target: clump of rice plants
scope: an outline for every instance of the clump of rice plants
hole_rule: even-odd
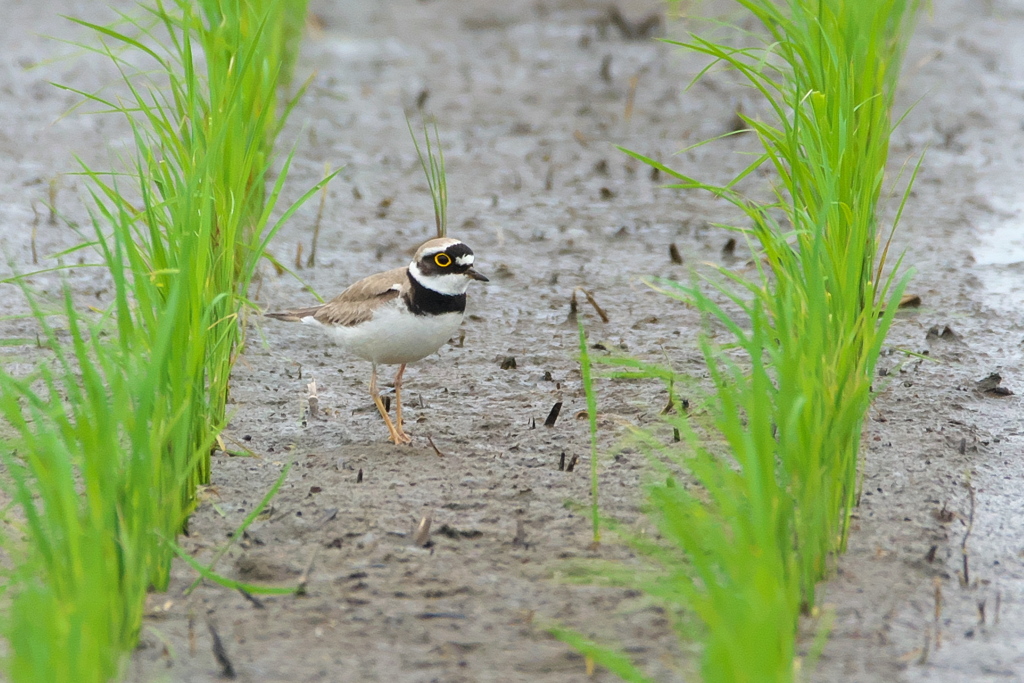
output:
[[[128,120],[136,147],[125,169],[102,173],[83,165],[82,173],[90,182],[95,240],[86,245],[98,252],[114,283],[115,298],[105,312],[80,312],[68,291],[63,311],[71,339],[66,343],[39,308],[33,309],[53,355],[25,379],[0,371],[0,412],[14,432],[3,450],[23,539],[5,539],[13,564],[9,589],[11,608],[3,627],[10,646],[7,667],[12,681],[108,681],[118,677],[125,655],[137,641],[146,589],[166,588],[175,537],[194,504],[196,485],[209,479],[210,451],[224,425],[229,373],[240,350],[248,289],[271,236],[319,186],[312,188],[276,220],[270,220],[288,172],[287,158],[272,185],[268,185],[274,142],[294,101],[279,103],[279,91],[294,62],[299,17],[304,17],[306,0],[205,0],[198,3],[155,0],[143,20],[124,16],[116,28],[80,22],[107,41],[94,50],[110,58],[121,71],[127,96],[81,95]],[[149,61],[143,69],[131,66],[131,51]]]
[[[138,305],[157,315],[166,301],[172,279],[187,278],[193,290],[184,296],[194,307],[181,319],[181,344],[203,345],[206,358],[195,374],[194,443],[204,442],[224,424],[230,370],[239,352],[243,329],[239,320],[247,303],[247,292],[268,243],[282,220],[270,221],[290,165],[286,160],[272,187],[266,183],[273,161],[273,144],[296,99],[280,104],[280,89],[294,62],[295,15],[305,17],[306,0],[275,0],[261,4],[238,0],[205,0],[201,2],[156,0],[143,19],[127,17],[117,29],[78,21],[104,38],[98,51],[117,63],[130,96],[123,100],[92,93],[80,94],[128,120],[137,146],[133,172],[127,178],[84,169],[98,189],[97,198],[110,214],[139,214],[126,238],[134,242],[138,252],[128,262],[133,282],[149,291],[135,293]],[[209,480],[209,456],[201,458],[186,493],[190,501],[196,486]],[[136,68],[128,60],[132,49],[158,64],[157,70]],[[142,212],[133,208],[141,197]]]
[[[155,583],[166,581],[170,550],[167,543],[180,529],[184,516],[180,489],[199,452],[192,444],[181,398],[162,391],[176,334],[168,325],[154,338],[140,332],[138,320],[129,315],[118,320],[120,331],[116,339],[107,335],[111,321],[103,317],[91,320],[77,311],[70,292],[65,292],[64,314],[70,341],[65,342],[39,309],[35,310],[53,360],[41,363],[33,374],[18,378],[0,369],[0,413],[14,433],[1,447],[19,523],[12,523],[24,539],[6,539],[7,550],[14,566],[9,579],[12,597],[4,628],[11,649],[6,667],[12,681],[78,681],[102,683],[117,678],[124,656],[137,642],[146,590]],[[128,289],[125,277],[114,278],[118,308],[127,303]],[[172,306],[181,301],[180,286],[171,296]]]
[[[644,588],[699,619],[704,650],[701,670],[704,681],[792,681],[797,667],[796,633],[800,614],[813,612],[816,586],[844,547],[857,491],[857,458],[875,365],[905,282],[891,274],[900,264],[887,263],[889,235],[880,234],[879,204],[887,162],[894,96],[903,54],[918,8],[917,0],[737,0],[764,28],[763,47],[732,47],[696,36],[674,44],[713,57],[713,64],[732,68],[764,98],[768,119],[742,117],[761,145],[762,153],[732,181],[723,185],[707,183],[637,153],[623,150],[677,179],[676,188],[706,190],[740,208],[750,224],[735,227],[753,248],[757,274],[749,278],[722,268],[698,283],[655,282],[653,286],[701,311],[706,324],[725,331],[727,343],[713,343],[709,335],[700,343],[714,389],[690,416],[668,418],[683,437],[681,446],[639,434],[666,476],[647,487],[652,518],[661,533],[662,544],[633,541],[638,552],[662,568],[664,580],[644,583]],[[773,171],[772,199],[757,202],[740,191],[740,183],[765,164]],[[669,369],[634,363],[623,375],[664,378],[671,388],[689,382]],[[643,680],[642,673],[608,653],[608,663],[629,680]]]

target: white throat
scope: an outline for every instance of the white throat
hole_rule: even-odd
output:
[[[440,275],[425,275],[414,260],[409,266],[409,275],[424,287],[443,295],[453,296],[465,294],[469,286],[470,278],[462,274],[456,273]]]

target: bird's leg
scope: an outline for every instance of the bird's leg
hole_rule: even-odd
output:
[[[396,419],[395,421],[398,434],[409,442],[411,442],[411,437],[404,432],[402,415],[401,390],[401,383],[406,364],[402,363],[395,377],[394,383],[396,404]]]
[[[377,387],[377,366],[375,362],[372,367],[370,386],[370,392],[374,402],[386,424],[390,434],[390,440],[396,444],[409,443],[411,439],[397,430],[385,408]]]

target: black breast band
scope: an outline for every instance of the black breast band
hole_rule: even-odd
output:
[[[461,313],[465,311],[466,303],[466,294],[448,295],[437,292],[424,286],[409,273],[411,288],[405,299],[409,309],[414,315],[438,315],[448,313]]]

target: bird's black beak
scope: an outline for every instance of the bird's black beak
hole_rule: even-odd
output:
[[[484,282],[488,282],[490,279],[477,271],[471,266],[469,269],[465,271],[465,275],[475,280]]]

